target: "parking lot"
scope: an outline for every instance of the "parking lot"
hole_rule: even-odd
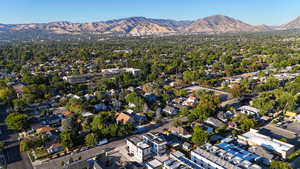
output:
[[[296,146],[296,149],[300,148],[300,139],[299,134],[296,133],[292,131],[290,131],[284,128],[277,126],[276,126],[273,124],[268,124],[268,125],[261,127],[260,132],[261,133],[265,135],[269,136],[276,139],[280,139],[284,138],[287,139],[287,142]],[[292,124],[291,122],[290,124]]]

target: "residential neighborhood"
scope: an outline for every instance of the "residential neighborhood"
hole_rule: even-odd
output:
[[[197,22],[191,26],[207,24],[196,30],[208,29],[212,26],[220,26],[209,34],[192,32],[192,27],[182,27],[187,21],[180,22],[165,20],[152,20],[148,23],[149,18],[128,18],[123,21],[115,21],[77,25],[75,30],[71,31],[71,27],[68,22],[63,22],[65,31],[59,29],[60,23],[48,27],[62,33],[55,38],[46,33],[50,40],[21,40],[10,43],[1,41],[1,32],[6,31],[0,23],[0,169],[225,169],[298,169],[300,165],[300,50],[299,33],[293,29],[284,31],[277,30],[264,32],[219,32],[232,29],[234,25],[240,30],[243,25],[249,29],[250,25],[246,25],[222,15],[216,15]],[[152,29],[159,31],[164,26],[168,26],[160,36],[149,35],[137,36]],[[116,32],[101,33],[104,29],[96,28],[105,25]],[[86,30],[83,35],[77,32],[88,28],[94,30],[93,34]],[[250,30],[266,29],[266,25],[262,27],[255,26]],[[173,34],[180,29],[187,30],[182,34]],[[34,25],[25,25],[26,31],[31,30]],[[122,34],[130,30],[135,36]],[[72,38],[64,33],[72,31]],[[11,25],[10,30],[17,26]]]

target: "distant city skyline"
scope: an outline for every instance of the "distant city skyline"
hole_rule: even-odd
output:
[[[246,0],[242,1],[238,0],[189,0],[188,2],[180,0],[108,0],[59,0],[5,0],[0,2],[0,23],[7,24],[37,23],[41,23],[57,21],[84,22],[92,22],[101,21],[124,18],[128,17],[141,16],[149,18],[183,20],[194,20],[213,15],[220,14],[232,17],[253,25],[259,25],[263,24],[272,25],[278,25],[285,24],[299,16],[300,16],[300,0]]]

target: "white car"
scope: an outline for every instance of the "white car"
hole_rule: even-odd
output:
[[[108,143],[108,139],[103,139],[102,141],[101,139],[97,145],[103,145]]]

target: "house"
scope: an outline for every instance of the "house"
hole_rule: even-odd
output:
[[[136,136],[129,137],[131,138],[126,139],[127,147],[128,145],[128,150],[129,154],[133,155],[136,158],[138,162],[143,162],[148,159],[152,157],[151,148],[151,146],[143,141],[144,140]]]
[[[205,123],[216,129],[216,128],[220,128],[224,126],[225,124],[221,121],[213,117],[211,117],[207,118],[207,120],[203,123]]]
[[[184,98],[182,97],[176,97],[178,98],[174,98],[172,101],[172,103],[177,104],[181,104],[184,100]]]
[[[51,114],[53,115],[46,116],[44,121],[42,121],[43,126],[44,125],[59,126],[60,126],[61,122],[61,118],[57,115]]]
[[[190,107],[192,107],[196,104],[197,100],[196,97],[192,96],[189,96],[188,99],[185,100],[182,104],[182,105]]]
[[[54,143],[56,144],[52,144],[47,150],[48,153],[50,154],[59,152],[64,150],[63,144],[62,146],[60,143]]]
[[[125,124],[127,123],[131,123],[136,125],[140,125],[144,124],[148,121],[146,116],[143,114],[137,114],[132,112],[130,113],[121,113],[117,115],[116,121],[119,123],[121,122]]]
[[[151,133],[147,133],[143,135],[143,139],[145,143],[149,144],[151,146],[151,150],[155,155],[159,155],[159,156],[164,154],[165,152],[166,154],[167,149],[166,144],[167,146],[167,141],[162,137],[157,133],[149,132]]]
[[[23,91],[24,85],[22,84],[15,84],[17,85],[13,85],[12,87],[16,93],[18,98],[19,98],[23,95]]]
[[[117,116],[116,121],[119,123],[124,123],[122,124],[131,123],[135,123],[135,121],[133,117],[129,114],[125,113],[119,113]]]
[[[245,114],[246,114],[251,117],[257,118],[260,117],[259,112],[260,114],[260,110],[254,107],[248,106],[244,106],[240,107],[237,109],[240,113]]]
[[[103,103],[99,103],[101,104],[96,104],[95,107],[95,111],[98,112],[107,110],[107,106]]]
[[[41,127],[37,129],[36,128],[36,133],[40,134],[49,132],[56,129],[53,128],[44,126],[45,127]]]
[[[173,126],[169,129],[171,132],[171,133],[176,135],[181,136],[185,138],[189,138],[191,137],[191,133],[192,129],[190,126],[183,126],[185,127],[181,126],[176,126],[178,127]]]
[[[145,124],[148,120],[146,116],[146,115],[138,113],[136,114],[132,114],[133,117],[135,121],[135,124],[140,125]]]
[[[175,108],[170,106],[166,106],[163,110],[163,112],[164,112],[170,115],[174,115],[178,113],[178,109]]]
[[[157,99],[155,95],[151,93],[145,93],[144,96],[145,99],[150,102],[155,102]]]
[[[223,122],[227,123],[225,122],[228,122],[232,117],[233,119],[234,113],[230,111],[226,111],[226,112],[221,111],[217,114],[217,118]]]

